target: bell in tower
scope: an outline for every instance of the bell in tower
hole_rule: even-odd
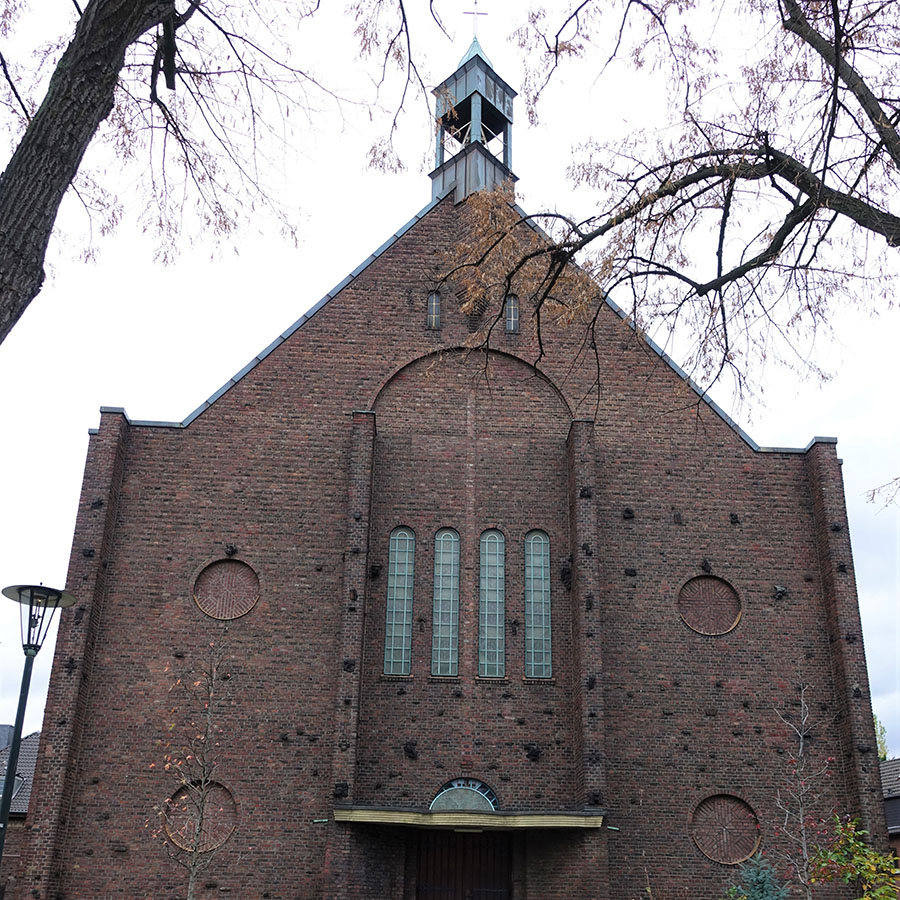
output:
[[[513,100],[517,93],[495,73],[476,37],[455,72],[435,89],[437,126],[436,145],[436,168],[430,174],[433,183],[432,198],[437,198],[455,186],[455,199],[458,203],[473,192],[496,187],[505,182],[514,183],[517,179],[511,170],[511,135]]]

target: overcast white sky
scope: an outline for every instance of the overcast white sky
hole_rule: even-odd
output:
[[[98,425],[100,405],[123,406],[134,419],[181,421],[430,200],[430,183],[420,161],[430,153],[431,129],[423,110],[414,108],[401,121],[400,143],[407,171],[389,176],[366,169],[366,151],[385,121],[352,108],[343,117],[323,113],[302,127],[297,156],[280,191],[300,224],[299,249],[260,229],[242,236],[237,255],[228,249],[220,256],[201,239],[168,268],[152,262],[153,245],[130,218],[103,244],[96,264],[74,261],[86,223],[76,204],[68,201],[62,218],[69,237],[52,245],[47,285],[0,348],[0,586],[31,581],[64,586],[89,429]],[[805,447],[815,434],[839,438],[874,706],[887,728],[892,755],[900,754],[900,510],[866,502],[865,492],[900,473],[900,432],[897,397],[900,315],[895,307],[872,319],[849,310],[836,316],[834,343],[817,347],[820,361],[835,375],[829,383],[804,382],[771,368],[762,373],[765,403],[735,410],[729,395],[711,394],[761,445]],[[563,175],[574,143],[590,134],[604,138],[652,121],[665,101],[660,92],[623,69],[611,80],[572,79],[547,99],[540,124],[530,128],[518,104],[512,165],[519,178],[519,201],[529,211],[578,203]],[[310,40],[309,58],[358,95],[367,81],[334,17]],[[13,604],[0,603],[0,722],[13,722],[23,660]],[[505,38],[518,23],[496,13],[497,4],[481,3],[491,14],[479,23],[479,38],[499,74],[515,88],[521,83],[521,54]],[[471,39],[471,21],[454,10],[445,14],[454,42],[427,31],[432,84],[452,73]],[[39,729],[52,649],[47,646],[37,659],[25,733]],[[41,0],[42,14],[69,17],[69,0]],[[106,188],[125,191],[128,186],[107,175]]]

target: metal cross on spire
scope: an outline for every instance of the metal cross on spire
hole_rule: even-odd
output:
[[[478,16],[485,16],[489,13],[479,12],[478,9],[478,0],[474,0],[474,5],[475,9],[472,11],[464,11],[463,14],[473,16],[473,36],[477,36],[477,26]]]

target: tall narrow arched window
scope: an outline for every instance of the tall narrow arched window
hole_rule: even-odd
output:
[[[531,678],[548,678],[552,676],[552,646],[550,580],[550,544],[548,536],[543,531],[533,531],[526,534],[524,559],[525,567],[525,676]]]
[[[507,333],[519,333],[520,314],[519,299],[516,294],[510,294],[506,296],[505,309],[505,329]]]
[[[456,676],[458,672],[459,567],[459,535],[455,530],[447,528],[439,530],[435,537],[432,652],[431,673],[437,676]]]
[[[441,301],[439,292],[433,291],[428,294],[426,316],[426,328],[434,330],[441,329]]]
[[[479,619],[479,677],[505,677],[505,539],[501,532],[489,529],[480,536],[480,596]]]
[[[384,659],[384,673],[390,675],[410,675],[413,598],[415,535],[409,528],[401,527],[395,529],[390,535],[386,612]]]

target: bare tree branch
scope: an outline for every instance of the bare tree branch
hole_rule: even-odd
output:
[[[850,64],[843,55],[832,51],[836,50],[819,32],[814,29],[802,11],[799,0],[782,0],[787,14],[783,21],[784,27],[799,37],[813,49],[823,61],[834,67],[841,80],[853,94],[871,122],[895,164],[900,166],[900,136],[889,124],[889,117],[884,111],[875,96],[862,77]]]
[[[2,69],[4,77],[9,87],[20,107],[26,121],[30,121],[31,117],[30,113],[19,92],[8,68],[7,62],[1,51],[0,53],[0,69]]]

